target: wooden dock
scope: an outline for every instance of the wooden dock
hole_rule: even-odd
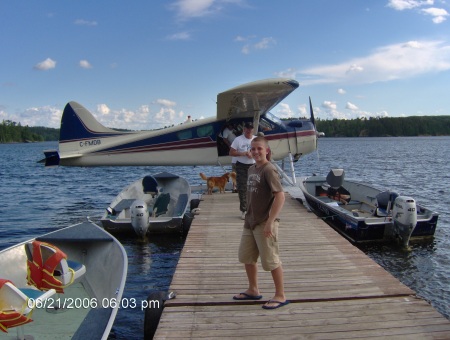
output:
[[[264,310],[260,306],[274,295],[274,290],[270,272],[264,272],[259,264],[259,280],[261,292],[264,296],[261,301],[233,301],[232,296],[247,289],[247,281],[243,265],[236,260],[243,222],[240,218],[238,196],[228,192],[224,194],[204,195],[200,207],[202,212],[194,219],[169,289],[177,292],[177,297],[166,302],[154,339],[188,338],[192,339],[233,338],[331,339],[366,339],[370,338],[395,339],[450,339],[450,321],[439,313],[427,302],[415,296],[414,292],[396,279],[316,216],[287,194],[281,217],[279,233],[281,258],[283,262],[286,294],[291,304],[275,310]]]

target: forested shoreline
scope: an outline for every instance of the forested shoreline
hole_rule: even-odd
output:
[[[43,127],[35,127],[23,126],[19,123],[14,122],[9,120],[4,120],[0,125],[0,143],[11,143],[32,142],[53,141],[57,141],[59,138],[59,129]]]
[[[450,135],[450,116],[412,116],[408,117],[391,117],[381,118],[379,117],[366,119],[362,118],[348,120],[340,119],[326,120],[316,119],[317,131],[324,133],[325,137],[376,137],[399,136],[446,136]],[[55,141],[59,140],[59,129],[44,127],[35,127],[23,126],[19,123],[8,120],[4,120],[0,125],[0,143]]]
[[[412,116],[408,117],[391,117],[381,118],[379,117],[366,119],[362,118],[347,120],[340,119],[328,120],[323,120],[317,119],[316,124],[317,130],[324,133],[326,137],[362,137],[413,136],[446,136],[450,135],[450,116]]]

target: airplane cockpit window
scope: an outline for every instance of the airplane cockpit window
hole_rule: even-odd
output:
[[[259,123],[259,130],[262,131],[268,131],[272,130],[276,128],[275,124],[274,124],[269,121],[265,119],[261,119]]]
[[[192,137],[192,130],[190,129],[186,129],[188,130],[184,130],[177,133],[177,136],[179,140],[184,140],[193,138]]]
[[[271,121],[281,126],[284,126],[284,124],[279,117],[278,117],[274,115],[270,112],[268,112],[264,115],[267,119],[267,120]]]
[[[214,131],[213,126],[211,125],[204,125],[206,126],[201,126],[197,128],[197,133],[198,137],[204,137],[213,135]]]
[[[261,117],[259,124],[260,125],[259,130],[264,132],[265,131],[276,130],[281,129],[279,128],[283,126],[283,124],[279,118],[269,113],[267,113],[267,114]]]

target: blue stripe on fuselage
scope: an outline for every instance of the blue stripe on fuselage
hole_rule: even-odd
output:
[[[168,133],[163,133],[160,135],[100,150],[94,153],[101,154],[107,153],[109,154],[137,152],[165,151],[177,149],[202,148],[216,147],[217,143],[217,137],[226,121],[218,121],[201,125],[190,128]],[[273,140],[303,136],[315,134],[314,126],[308,121],[304,121],[302,128],[293,128],[288,126],[273,124],[278,128],[268,131],[264,131],[265,137],[269,140]],[[201,132],[209,130],[207,126],[211,127],[212,134],[203,136]],[[242,124],[243,121],[249,120],[235,119],[230,122]],[[181,135],[185,137],[189,134],[189,138],[180,138]]]

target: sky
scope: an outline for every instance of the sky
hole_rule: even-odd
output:
[[[196,119],[216,116],[216,94],[245,83],[268,78],[286,77],[297,80],[301,86],[271,111],[279,117],[309,117],[308,96],[312,100],[315,117],[321,119],[450,115],[450,4],[441,0],[156,0],[76,0],[0,0],[0,121],[10,120],[23,125],[59,128],[62,112],[66,103],[73,100],[85,106],[104,126],[137,130],[153,129],[183,122],[189,116]]]

